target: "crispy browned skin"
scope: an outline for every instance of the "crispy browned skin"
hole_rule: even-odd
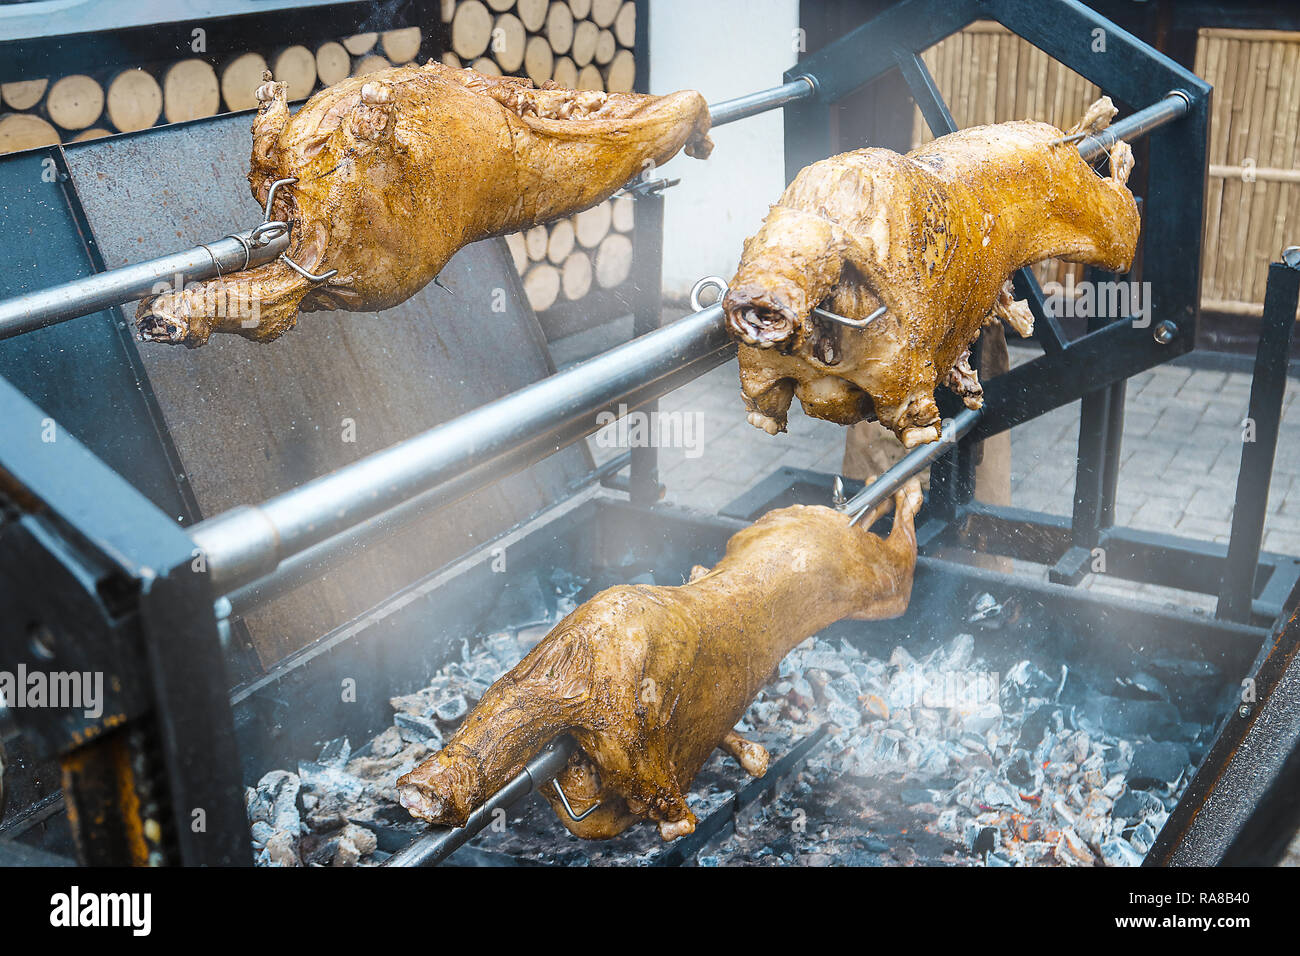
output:
[[[566,827],[584,839],[610,838],[643,818],[655,819],[665,840],[693,831],[695,820],[682,795],[712,751],[721,746],[755,776],[767,770],[767,752],[759,745],[742,739],[732,729],[786,652],[811,635],[842,618],[875,619],[901,615],[909,600],[916,554],[913,520],[922,498],[915,480],[895,495],[896,520],[886,540],[863,530],[890,505],[889,501],[856,527],[846,515],[825,507],[795,506],[774,511],[730,539],[724,557],[711,572],[699,567],[683,587],[621,586],[605,590],[567,616],[522,661],[490,688],[443,750],[397,781],[401,802],[415,816],[438,824],[463,825],[471,811],[505,784],[550,741],[568,732],[581,748],[557,780],[577,814],[599,803],[599,808],[578,823],[567,816],[550,786],[542,790]]]
[[[284,84],[266,83],[260,89],[249,180],[254,195],[263,206],[273,181],[296,176],[298,184],[277,191],[271,219],[293,221],[289,257],[316,276],[337,268],[338,276],[317,285],[279,261],[144,301],[136,312],[139,331],[145,339],[201,346],[212,332],[232,332],[257,341],[271,341],[293,326],[299,312],[339,308],[374,312],[402,303],[432,280],[456,251],[469,242],[522,229],[587,208],[608,197],[649,164],[665,163],[685,145],[687,154],[703,158],[710,150],[708,108],[700,94],[689,90],[662,97],[533,87],[526,79],[490,77],[429,62],[348,79],[315,95],[290,118]]]
[[[968,129],[942,137],[907,154],[872,148],[845,153],[803,168],[770,212],[758,234],[746,241],[739,268],[723,301],[729,329],[738,340],[741,382],[750,422],[774,434],[785,429],[788,407],[796,394],[810,415],[843,424],[878,418],[909,446],[939,438],[940,415],[933,396],[936,384],[948,384],[973,408],[982,404],[982,389],[964,354],[985,322],[1001,317],[1025,336],[1033,330],[1026,304],[1012,302],[1007,281],[1018,268],[1052,256],[1124,272],[1131,265],[1140,226],[1135,201],[1125,184],[1133,162],[1128,145],[1120,142],[1111,150],[1111,176],[1102,178],[1078,154],[1075,143],[1047,145],[1065,134],[1046,123],[1019,121]],[[865,330],[849,330],[809,314],[822,303],[832,312],[864,319],[884,303],[889,311]],[[1106,98],[1091,107],[1075,130],[1104,128],[1116,111]]]

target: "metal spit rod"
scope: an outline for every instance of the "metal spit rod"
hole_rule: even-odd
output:
[[[334,552],[357,543],[346,532],[423,494],[425,504],[444,503],[510,473],[506,464],[517,470],[597,430],[596,412],[628,402],[630,394],[645,402],[725,360],[728,341],[717,304],[686,318],[341,469],[257,505],[235,508],[191,528],[196,545],[203,551],[218,595],[235,590],[273,573],[284,560],[323,543],[324,552]],[[858,497],[857,510],[866,509],[898,487],[953,444],[942,440],[915,450]],[[1185,113],[1187,100],[1175,92],[1157,104],[1116,124],[1110,131],[1115,136],[1140,135]],[[975,422],[965,411],[954,419],[959,439]],[[387,521],[374,523],[363,534],[376,533]]]
[[[562,737],[553,742],[542,752],[526,764],[523,770],[494,795],[471,813],[464,827],[432,826],[430,831],[384,861],[382,866],[405,867],[431,867],[440,863],[491,823],[496,812],[510,807],[531,793],[539,790],[554,779],[564,767],[576,746],[572,738]]]
[[[940,439],[912,449],[901,459],[841,506],[840,510],[853,515],[852,524],[857,522],[867,512],[896,492],[912,477],[954,448],[959,440],[967,434],[980,418],[981,412],[977,410],[964,409],[955,416],[943,422]]]
[[[665,393],[726,360],[732,345],[721,319],[721,306],[714,305],[572,368],[535,383],[413,437],[254,506],[238,506],[190,528],[194,543],[205,556],[216,594],[226,593],[273,572],[281,561],[446,483],[460,496],[505,476],[506,462],[522,468],[598,430],[597,413],[608,409],[617,415]]]
[[[1099,133],[1082,138],[1077,147],[1083,159],[1092,160],[1099,156],[1120,140],[1130,140],[1144,135],[1186,114],[1192,103],[1188,94],[1180,90],[1174,90],[1166,94],[1161,100],[1118,121]]]
[[[175,288],[188,282],[205,280],[269,262],[287,251],[289,244],[288,230],[270,239],[261,227],[155,259],[137,263],[0,301],[0,340],[137,300],[156,292],[160,282]],[[710,108],[711,125],[717,127],[809,96],[815,91],[815,81],[804,76],[781,86],[723,102]],[[327,278],[308,275],[314,280]]]
[[[289,247],[288,231],[268,239],[265,232],[258,236],[260,225],[254,229],[158,258],[122,267],[23,295],[0,302],[0,339],[9,338],[138,299],[155,292],[160,283],[173,283],[215,277],[273,260]]]
[[[815,79],[810,76],[801,76],[778,87],[724,101],[709,107],[711,126],[717,127],[813,96],[817,88]]]

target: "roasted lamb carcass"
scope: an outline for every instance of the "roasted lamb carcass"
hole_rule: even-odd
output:
[[[512,232],[587,208],[606,198],[651,164],[664,163],[681,149],[702,159],[710,152],[708,108],[700,94],[688,90],[661,97],[534,87],[526,80],[485,76],[431,62],[348,79],[315,95],[291,117],[284,84],[268,82],[257,90],[261,105],[254,124],[250,186],[263,206],[274,181],[295,176],[298,182],[275,192],[270,219],[293,222],[288,257],[316,277],[337,269],[334,277],[317,283],[281,260],[142,301],[135,318],[142,338],[201,346],[213,331],[235,333],[257,341],[271,341],[295,325],[299,312],[333,309],[375,312],[402,303],[430,282],[459,248],[476,240]]]
[[[697,566],[689,583],[679,587],[621,586],[605,590],[567,616],[524,659],[487,691],[443,749],[397,781],[401,803],[415,816],[436,823],[463,826],[472,810],[504,785],[553,738],[570,733],[580,748],[556,780],[578,816],[597,808],[579,822],[567,815],[551,787],[542,789],[566,828],[589,840],[612,837],[643,818],[655,819],[665,840],[693,831],[695,819],[682,795],[713,750],[719,746],[755,776],[765,773],[769,757],[762,745],[743,739],[732,729],[787,651],[811,635],[842,618],[877,619],[900,615],[908,604],[916,555],[914,517],[922,498],[915,480],[894,495],[895,519],[889,536],[882,539],[864,529],[890,506],[889,500],[856,527],[846,515],[825,507],[794,506],[771,512],[730,539],[723,559],[710,572]]]
[[[1055,127],[1039,122],[1018,121],[957,131],[903,155],[879,148],[857,149],[808,166],[798,174],[745,247],[739,267],[723,300],[729,330],[739,341],[740,378],[750,422],[774,434],[785,429],[788,407],[796,395],[809,415],[845,425],[876,418],[910,447],[939,438],[940,419],[934,388],[945,383],[976,409],[982,404],[982,388],[969,363],[969,347],[984,323],[1003,319],[1023,336],[1032,333],[1032,317],[1025,303],[1012,301],[1009,279],[1018,268],[1052,256],[1125,272],[1134,257],[1140,223],[1134,199],[1125,184],[1132,167],[1131,149],[1121,141],[1110,150],[1110,176],[1099,176]],[[1108,98],[1096,102],[1071,132],[1103,129],[1116,112]],[[862,330],[848,329],[811,313],[816,306],[860,320],[884,305],[888,311]]]

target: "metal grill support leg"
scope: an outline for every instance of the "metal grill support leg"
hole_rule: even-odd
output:
[[[1248,420],[1242,427],[1243,443],[1229,547],[1216,613],[1220,620],[1249,622],[1287,377],[1288,362],[1300,289],[1300,272],[1282,263],[1272,263],[1270,267],[1249,405]]]

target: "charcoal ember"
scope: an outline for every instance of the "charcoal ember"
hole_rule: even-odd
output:
[[[1141,743],[1137,745],[1126,777],[1127,785],[1134,790],[1148,790],[1175,786],[1180,781],[1190,765],[1190,757],[1187,747],[1180,744],[1166,741]]]
[[[976,596],[971,602],[967,619],[967,623],[974,623],[986,628],[994,629],[1002,627],[1003,607],[992,594],[985,592]]]
[[[905,648],[900,645],[895,647],[892,651],[888,662],[889,666],[901,669],[909,670],[917,667],[917,661]]]
[[[814,706],[816,702],[816,692],[811,682],[802,674],[794,677],[790,682],[792,689],[788,697],[792,703],[806,710]]]
[[[890,716],[890,710],[884,699],[876,694],[872,693],[863,695],[859,701],[863,709],[864,718],[870,720],[888,720]]]
[[[364,827],[350,823],[343,830],[341,838],[354,846],[361,858],[373,853],[378,847],[378,838],[374,832]]]
[[[1106,866],[1119,867],[1133,867],[1140,866],[1144,856],[1137,852],[1126,840],[1116,837],[1111,837],[1100,844],[1100,849],[1103,862]]]
[[[1131,763],[1134,751],[1134,743],[1122,738],[1114,746],[1107,755],[1106,766],[1107,773],[1113,775],[1126,773]]]
[[[950,807],[942,810],[936,817],[935,825],[938,830],[949,833],[957,831],[958,826],[958,809]]]
[[[889,683],[885,701],[891,710],[900,710],[921,705],[925,699],[929,684],[928,678],[917,664],[900,670]]]
[[[850,673],[846,673],[837,677],[828,684],[827,690],[835,693],[839,699],[847,703],[855,702],[863,690],[857,679]]]
[[[1113,810],[1116,817],[1125,820],[1139,822],[1155,814],[1163,813],[1165,809],[1162,801],[1156,796],[1145,790],[1135,789],[1128,789],[1116,799]]]
[[[433,709],[433,715],[439,720],[448,724],[460,721],[468,712],[469,705],[463,693],[451,691],[446,693],[435,702]]]
[[[353,801],[361,798],[366,788],[365,782],[348,772],[345,767],[333,763],[327,764],[316,762],[299,762],[298,772],[304,789],[319,797],[328,797],[336,801],[340,800]]]
[[[972,828],[974,832],[970,845],[973,852],[977,854],[986,854],[994,852],[1001,845],[1001,835],[999,829],[993,826],[981,826],[973,823]]]
[[[1113,800],[1120,798],[1126,792],[1126,786],[1123,774],[1115,774],[1107,779],[1101,790],[1104,795]]]
[[[390,726],[374,738],[371,743],[371,752],[375,757],[384,758],[394,756],[403,749],[405,743],[401,738],[399,730],[396,726]]]
[[[887,663],[877,658],[862,658],[851,662],[851,671],[863,686],[879,686],[883,687],[886,682],[889,668]]]
[[[989,867],[1010,867],[1014,865],[1011,860],[1010,856],[995,852],[987,854],[985,858],[985,865]]]
[[[266,822],[270,819],[273,803],[270,791],[258,787],[246,787],[244,800],[246,813],[250,823]]]
[[[1105,761],[1101,750],[1098,746],[1080,765],[1080,771],[1084,778],[1083,782],[1089,787],[1099,790],[1106,786],[1107,780],[1105,769]]]
[[[1012,789],[993,779],[985,785],[980,796],[982,804],[987,807],[1012,809],[1019,810],[1022,805],[1018,795]]]
[[[309,830],[314,834],[321,834],[328,833],[342,829],[347,823],[346,817],[336,810],[311,813],[306,815],[305,822]]]
[[[271,867],[299,867],[303,865],[298,853],[299,847],[299,834],[281,830],[274,833],[267,840],[264,848],[259,855],[256,861],[259,865]]]
[[[753,723],[760,726],[776,724],[779,720],[782,709],[781,703],[777,701],[759,700],[750,706],[749,714]]]
[[[939,737],[943,734],[944,718],[944,713],[939,710],[931,708],[918,708],[899,712],[899,722],[905,721],[910,725],[909,730],[915,731],[915,735],[922,738],[926,737],[935,738]]]
[[[517,640],[513,634],[507,631],[490,634],[484,639],[483,644],[486,650],[503,670],[507,670],[516,665],[523,655],[522,651]]]
[[[1153,846],[1157,836],[1157,830],[1148,820],[1141,823],[1125,831],[1124,835],[1137,853],[1144,856]]]
[[[259,806],[265,804],[267,808],[265,816],[259,818],[265,820],[275,831],[289,833],[296,835],[300,832],[301,824],[298,802],[303,783],[299,776],[284,770],[273,770],[264,775],[257,784]]]
[[[1031,701],[1049,701],[1054,699],[1059,679],[1054,679],[1028,660],[1021,660],[1008,671],[1002,680],[999,691],[1002,705],[1007,711],[1018,712],[1023,711]]]
[[[399,712],[394,717],[394,724],[398,728],[401,739],[410,743],[428,743],[436,749],[440,749],[443,744],[442,732],[437,723],[432,717],[428,717]]]
[[[1054,855],[1057,861],[1063,865],[1072,866],[1091,866],[1096,864],[1096,856],[1088,845],[1072,827],[1066,827],[1061,832],[1060,838],[1054,849]]]
[[[1111,835],[1112,827],[1111,813],[1114,802],[1099,792],[1094,791],[1088,797],[1080,815],[1077,817],[1075,827],[1080,837],[1086,842],[1092,845],[1098,845]]]
[[[433,694],[427,687],[414,693],[390,698],[389,703],[395,713],[419,716],[427,716],[432,713],[434,704]]]
[[[968,666],[974,654],[974,637],[970,634],[963,633],[955,636],[945,645],[939,658],[936,662],[940,669],[947,671],[962,670]]]
[[[259,850],[263,849],[270,838],[276,832],[268,823],[263,820],[259,820],[252,823],[250,828],[251,838],[251,842],[254,850]]]
[[[998,704],[989,702],[980,704],[959,706],[951,709],[952,716],[956,723],[963,731],[980,735],[986,734],[1000,725],[1002,718],[1002,710]]]
[[[1041,784],[1042,776],[1041,767],[1034,763],[1029,752],[1021,748],[1012,751],[1003,765],[1002,771],[1008,782],[1024,791],[1036,790]]]
[[[1069,726],[1064,709],[1054,704],[1042,704],[1033,709],[1021,723],[1017,746],[1028,750],[1036,749],[1047,737],[1053,738]]]
[[[821,645],[813,650],[803,653],[800,661],[802,668],[806,671],[817,670],[822,671],[833,677],[849,673],[851,669],[851,662],[826,645]]]

